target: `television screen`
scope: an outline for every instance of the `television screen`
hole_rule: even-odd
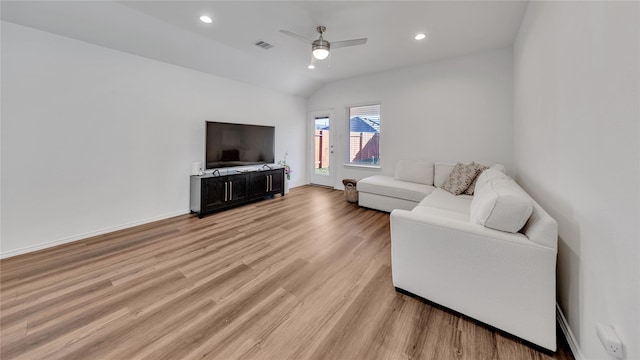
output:
[[[269,163],[274,163],[275,127],[254,125],[214,122],[206,121],[206,169],[212,169],[224,167],[255,165]]]

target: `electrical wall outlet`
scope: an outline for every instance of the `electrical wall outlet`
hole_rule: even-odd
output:
[[[597,333],[598,337],[602,343],[606,350],[608,354],[618,359],[623,359],[623,345],[621,341],[611,326],[598,323],[597,326]]]

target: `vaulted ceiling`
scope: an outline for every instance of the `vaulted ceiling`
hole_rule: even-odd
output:
[[[509,45],[514,41],[527,5],[525,1],[18,1],[1,1],[1,16],[3,20],[73,38],[106,47],[295,95],[308,96],[324,84],[343,79]],[[368,44],[332,50],[330,59],[317,62],[314,70],[306,69],[311,59],[311,46],[281,33],[282,28],[312,39],[319,37],[314,28],[319,25],[327,26],[325,38],[331,41],[368,37]],[[254,45],[258,40],[273,44],[272,49],[266,50]],[[205,13],[214,19],[211,24],[202,23],[198,18]],[[427,34],[426,40],[414,41],[414,35],[421,32]]]

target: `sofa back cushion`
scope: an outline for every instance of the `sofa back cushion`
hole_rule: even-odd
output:
[[[406,160],[400,160],[397,164],[394,179],[399,180],[428,185],[434,185],[434,164],[427,162],[421,162]]]
[[[452,171],[456,164],[448,163],[436,162],[434,168],[434,186],[438,187],[442,187]]]
[[[486,227],[507,232],[515,233],[522,229],[527,222],[533,211],[533,201],[511,178],[496,178],[476,188],[474,197],[470,206],[470,218],[471,222],[480,224]]]

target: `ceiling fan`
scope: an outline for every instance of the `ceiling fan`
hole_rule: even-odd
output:
[[[315,40],[308,39],[302,36],[286,30],[280,30],[281,33],[285,34],[307,43],[311,43],[313,57],[318,60],[322,60],[328,57],[331,48],[336,48],[366,44],[367,38],[354,39],[350,40],[338,41],[330,42],[324,39],[323,38],[323,34],[326,30],[326,26],[318,26],[316,29],[320,35],[319,39]]]

